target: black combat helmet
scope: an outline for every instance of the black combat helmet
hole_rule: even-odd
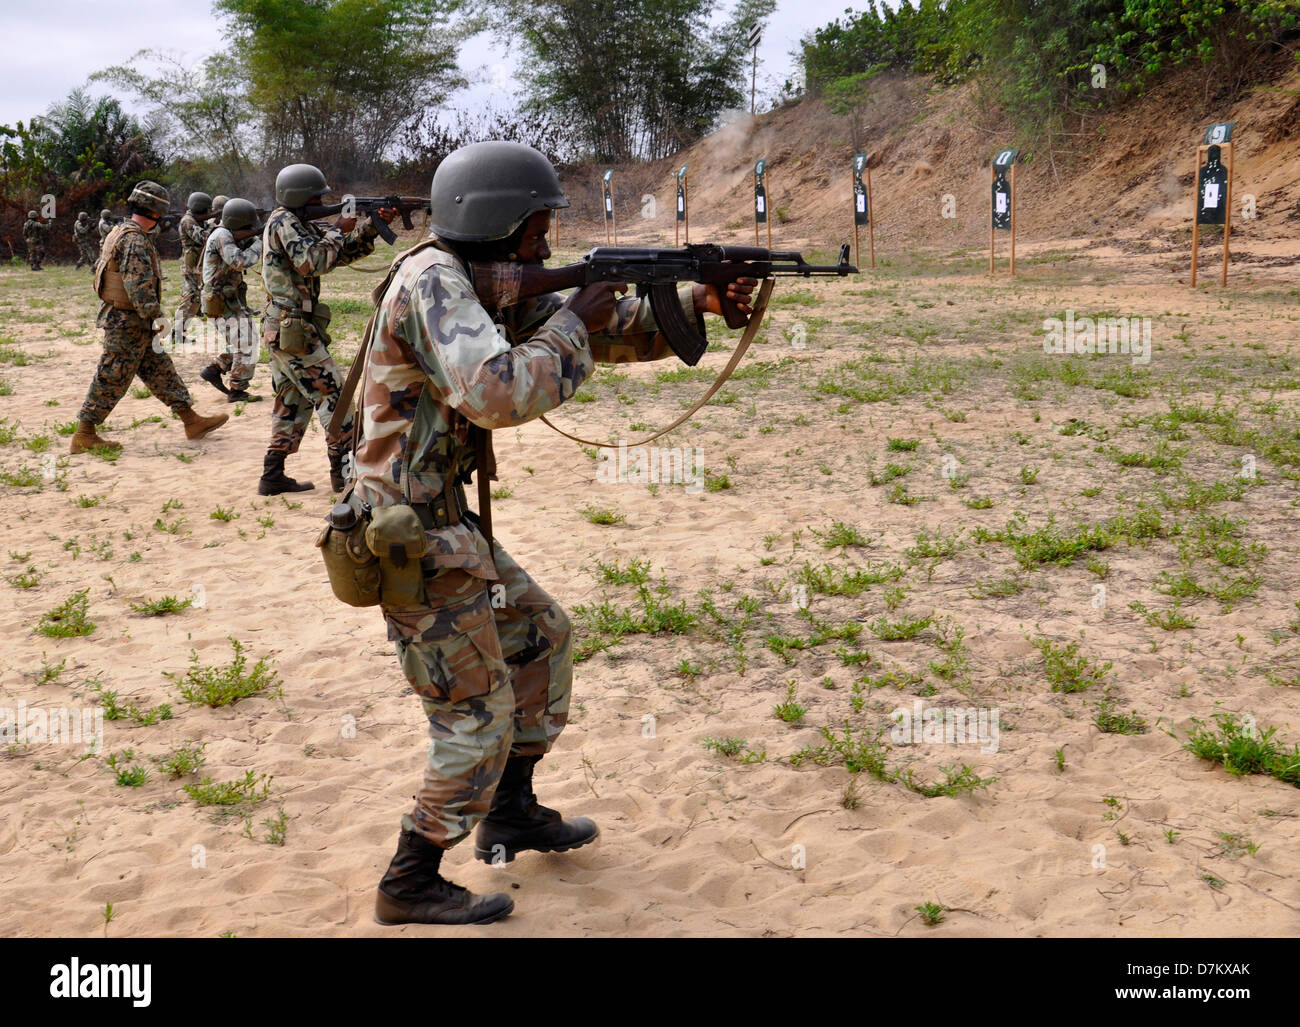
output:
[[[206,214],[212,209],[212,198],[208,193],[197,191],[190,194],[187,200],[187,208],[190,213],[197,215]]]
[[[535,212],[569,207],[569,203],[563,192],[555,169],[539,151],[522,144],[500,140],[472,144],[454,151],[437,168],[432,181],[430,228],[438,237],[455,241],[488,241],[506,239]]]
[[[331,190],[324,175],[319,168],[309,164],[294,164],[283,168],[277,176],[275,186],[275,197],[278,204],[291,209],[303,207],[312,199]]]
[[[221,226],[229,231],[234,232],[245,230],[260,230],[263,226],[255,207],[250,201],[240,198],[233,198],[226,201],[221,213]]]

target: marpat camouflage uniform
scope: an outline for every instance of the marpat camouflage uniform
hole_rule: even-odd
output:
[[[324,338],[310,319],[320,297],[320,277],[334,267],[352,262],[373,252],[378,233],[368,217],[359,218],[351,232],[345,234],[338,228],[300,220],[293,212],[281,206],[269,215],[263,233],[263,280],[268,298],[263,317],[262,338],[270,356],[275,397],[269,453],[296,454],[314,410],[327,430],[342,387],[342,377],[328,349],[328,332]],[[281,318],[287,315],[302,315],[308,338],[308,353],[292,354],[282,351],[279,344]],[[349,415],[342,431],[345,441],[330,449],[330,453],[345,454],[351,446],[352,419]]]
[[[177,230],[181,241],[183,282],[180,306],[177,310],[177,321],[183,321],[200,313],[201,286],[201,267],[207,230],[206,225],[199,221],[187,210],[178,223]]]
[[[81,267],[83,263],[88,264],[93,270],[98,259],[98,249],[91,237],[96,225],[87,217],[76,219],[73,228],[74,236],[79,252],[76,268]]]
[[[247,306],[244,272],[262,258],[262,240],[254,236],[241,247],[229,229],[218,226],[209,235],[203,249],[202,270],[202,292],[204,309],[209,308],[211,297],[220,297],[225,309],[215,324],[216,330],[225,341],[226,349],[215,358],[223,374],[233,372],[229,388],[232,392],[247,391],[256,367],[260,338],[254,318],[256,313]]]
[[[554,294],[507,306],[494,325],[457,256],[433,246],[406,258],[379,304],[374,335],[360,387],[361,438],[355,458],[357,498],[376,506],[404,502],[399,480],[405,460],[410,503],[438,501],[448,480],[475,471],[474,432],[528,422],[568,400],[594,369],[594,360],[611,362],[655,359],[673,352],[654,324],[649,303],[621,300],[605,334],[589,337],[583,322]],[[569,616],[497,543],[491,553],[472,513],[459,523],[426,531],[430,554],[423,559],[426,606],[384,610],[390,640],[430,723],[431,748],[414,809],[402,824],[443,849],[457,844],[486,813],[508,757],[546,754],[566,724],[572,680],[572,651]],[[678,291],[685,310],[694,317],[690,285]],[[495,293],[510,301],[518,294],[506,284]]]
[[[106,262],[115,256],[126,294],[134,309],[117,309],[107,302],[102,302],[96,323],[104,332],[104,349],[78,418],[93,425],[101,425],[128,390],[133,377],[138,376],[157,398],[176,412],[191,407],[191,399],[167,352],[154,349],[154,323],[162,325],[160,264],[152,239],[135,221],[126,221],[111,251],[106,247],[101,256]]]
[[[29,219],[24,222],[22,232],[27,254],[27,260],[31,270],[41,270],[45,252],[45,235],[49,227],[38,220]]]

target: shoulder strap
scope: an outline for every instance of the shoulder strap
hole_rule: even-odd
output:
[[[678,427],[690,418],[713,397],[734,371],[755,337],[763,319],[774,282],[774,278],[766,278],[752,307],[752,312],[745,332],[726,365],[706,392],[684,413],[666,427],[644,439],[626,444],[629,448],[650,443]],[[614,444],[590,441],[568,433],[557,427],[544,415],[540,419],[560,435],[578,443],[603,448],[615,448]]]
[[[436,244],[431,238],[420,243],[396,257],[391,264],[385,277],[372,293],[374,308],[368,321],[361,343],[341,392],[330,422],[327,433],[328,445],[337,445],[342,424],[352,406],[352,401],[364,369],[365,362],[372,339],[378,311],[378,305],[406,259]],[[354,421],[353,448],[354,454],[359,437],[360,418]]]

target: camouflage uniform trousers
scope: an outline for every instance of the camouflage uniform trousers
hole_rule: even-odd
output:
[[[271,421],[271,439],[267,452],[289,455],[297,452],[315,410],[322,427],[327,431],[342,389],[343,378],[329,352],[319,345],[309,354],[293,355],[281,351],[273,338],[278,339],[278,333],[264,332],[263,338],[270,354],[274,399]],[[337,447],[327,446],[328,452],[343,454],[350,451],[353,417],[350,413],[345,419],[340,432],[342,440]]]
[[[27,261],[31,270],[40,270],[45,256],[45,250],[43,244],[39,243],[32,243],[27,246]]]
[[[138,376],[154,395],[175,412],[190,407],[192,402],[189,392],[179,376],[168,353],[154,351],[152,332],[142,320],[133,317],[129,323],[125,319],[104,326],[103,352],[78,418],[95,425],[101,425],[126,393],[134,377]]]
[[[198,270],[186,270],[182,262],[182,285],[180,305],[177,309],[177,321],[184,321],[199,314],[201,307],[201,294],[202,290],[201,275]]]
[[[74,269],[81,267],[83,263],[88,264],[93,272],[98,260],[98,253],[94,247],[90,242],[83,240],[78,240],[77,243],[79,250],[79,257]]]
[[[487,813],[508,756],[545,755],[567,723],[572,680],[571,622],[562,608],[498,545],[493,548],[499,579],[491,583],[458,568],[433,569],[425,562],[426,608],[383,611],[405,676],[420,699],[429,722],[430,750],[413,811],[402,818],[402,829],[415,831],[440,848],[450,848],[465,838]]]
[[[223,375],[232,374],[229,386],[231,391],[246,391],[251,383],[258,362],[260,344],[252,312],[247,310],[238,311],[227,308],[226,317],[210,322],[226,343],[226,349],[217,355],[215,360]]]

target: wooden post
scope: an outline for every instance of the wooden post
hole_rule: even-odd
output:
[[[869,163],[865,167],[867,179],[866,183],[867,193],[867,204],[869,237],[870,259],[870,266],[875,269],[874,244],[874,220],[872,194]]]
[[[685,238],[685,244],[690,245],[689,228],[689,174],[687,173],[683,178],[682,185],[683,189],[684,218],[683,222]]]
[[[1013,163],[1010,169],[1010,181],[1009,185],[1010,193],[1010,274],[1015,275],[1016,214],[1016,165]]]
[[[677,189],[676,174],[673,175],[674,181],[673,185],[674,201],[674,216],[675,236],[674,243],[675,247],[680,245],[680,223],[677,218],[677,213],[676,209],[677,201]],[[682,185],[684,189],[684,181]]]
[[[771,205],[772,191],[769,187],[766,191],[766,201],[767,206],[765,222],[767,229],[767,248],[770,250],[772,246],[771,228],[773,216],[773,210]],[[765,182],[767,181],[765,173]]]
[[[1228,158],[1227,179],[1225,193],[1223,248],[1223,255],[1221,279],[1221,287],[1226,287],[1229,261],[1229,251],[1230,229],[1232,214],[1232,181],[1234,162],[1234,147],[1230,141],[1221,145],[1228,147]]]
[[[611,218],[607,226],[607,240],[608,238],[608,228],[612,225],[613,237],[613,245],[618,245],[616,206],[612,178],[609,183],[610,208]]]
[[[1199,202],[1200,198],[1199,181],[1202,155],[1206,150],[1207,146],[1198,146],[1196,153],[1193,181],[1193,226],[1191,266],[1189,280],[1190,287],[1196,287],[1199,246]]]
[[[995,229],[994,225],[995,211],[992,197],[993,195],[992,190],[996,181],[996,173],[993,165],[991,165],[990,176],[990,236],[989,275],[995,274]]]

